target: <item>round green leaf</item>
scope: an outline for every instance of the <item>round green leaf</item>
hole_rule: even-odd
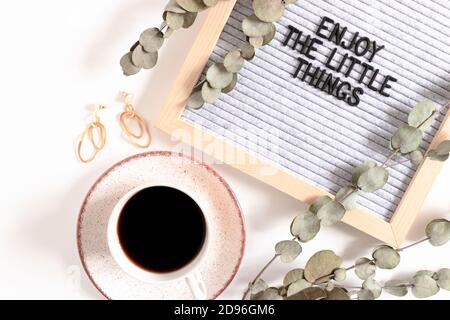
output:
[[[292,296],[312,286],[312,284],[308,282],[308,281],[304,279],[301,279],[293,283],[288,287],[287,294],[288,297]]]
[[[419,150],[415,150],[417,151],[413,151],[410,155],[410,159],[412,164],[416,166],[419,166],[422,162],[424,160],[424,156],[422,152]]]
[[[238,80],[238,76],[235,72],[233,75],[233,79],[231,83],[226,87],[222,89],[222,93],[226,94],[232,91],[236,87]]]
[[[413,283],[412,292],[416,298],[427,298],[436,295],[439,291],[439,287],[436,281],[430,276],[426,274],[417,274],[414,276]]]
[[[242,56],[240,51],[232,51],[225,56],[224,61],[224,66],[228,72],[235,73],[239,72],[243,66],[245,61],[243,57]]]
[[[166,23],[168,27],[174,30],[177,30],[183,27],[184,23],[184,14],[166,11],[163,15],[163,19]]]
[[[241,54],[244,59],[249,61],[253,59],[255,55],[255,49],[253,46],[248,43],[246,43],[241,49]]]
[[[342,259],[333,252],[333,251],[327,250],[318,252],[310,258],[305,267],[304,273],[304,277],[311,283],[313,283],[317,280],[328,275],[333,274],[333,270],[339,269],[342,263]]]
[[[338,202],[334,201],[332,201],[325,205],[318,211],[317,216],[319,220],[320,218],[321,224],[321,225],[327,227],[327,226],[331,226],[341,221],[344,216],[346,212],[346,210],[342,204]]]
[[[261,20],[267,22],[274,22],[281,18],[284,12],[285,6],[284,2],[281,0],[253,0],[253,8],[256,16]]]
[[[132,53],[132,61],[134,65],[140,68],[146,69],[150,69],[156,66],[158,59],[158,52],[146,52],[142,46],[143,45],[138,45],[134,50]]]
[[[431,150],[427,155],[431,160],[443,162],[447,161],[449,159],[450,155],[439,155],[436,150]]]
[[[362,286],[363,286],[363,289],[370,291],[373,295],[375,299],[379,298],[382,292],[382,288],[380,284],[376,281],[375,280],[373,275],[366,280],[364,282]]]
[[[194,109],[198,109],[202,108],[205,102],[204,100],[203,100],[201,87],[197,87],[199,88],[194,89],[193,93],[192,93],[187,102],[187,106],[190,108]]]
[[[442,142],[438,146],[435,151],[437,155],[442,156],[448,156],[450,152],[450,140],[446,140]]]
[[[313,213],[317,214],[320,209],[327,204],[333,201],[329,196],[324,196],[320,197],[313,202],[309,208],[309,212],[310,211]]]
[[[214,103],[219,97],[222,91],[219,89],[214,88],[210,87],[209,83],[207,82],[205,82],[202,87],[202,91],[201,92],[203,100],[208,103]]]
[[[408,119],[408,123],[411,127],[419,128],[424,131],[428,129],[431,125],[434,119],[433,114],[437,113],[436,112],[436,105],[431,101],[424,101],[417,104],[410,113]]]
[[[346,269],[341,268],[337,268],[339,269],[334,270],[334,278],[337,282],[341,282],[345,281],[347,277],[347,273]]]
[[[262,279],[258,279],[251,287],[251,292],[254,296],[255,295],[268,289],[268,286],[266,282]]]
[[[286,288],[287,287],[291,284],[299,280],[304,279],[304,270],[302,269],[293,269],[286,274],[283,280],[283,284]]]
[[[350,296],[348,295],[347,291],[341,288],[334,288],[333,290],[326,292],[327,296],[325,300],[337,300],[335,301],[342,300],[350,300]]]
[[[430,239],[430,243],[434,246],[440,246],[444,245],[448,242],[450,241],[450,221],[449,221],[445,219],[439,219],[431,222],[426,228],[426,234]]]
[[[353,185],[357,187],[358,186],[358,182],[362,174],[373,168],[377,166],[377,163],[373,161],[367,161],[361,165],[357,167],[353,170],[352,181]]]
[[[441,269],[441,270],[437,272],[437,280],[439,287],[448,291],[450,291],[450,269],[446,268],[445,269]]]
[[[366,258],[362,258],[358,260],[357,260],[355,264],[356,265],[355,270],[356,275],[362,280],[366,280],[370,277],[376,274],[376,267],[374,263],[370,260]]]
[[[384,288],[386,292],[392,295],[399,297],[403,297],[407,295],[408,293],[408,283],[404,281],[398,280],[394,280],[386,282]]]
[[[358,300],[374,300],[376,299],[374,295],[370,290],[364,289],[362,290],[360,290],[357,295],[358,296]]]
[[[184,19],[183,28],[187,28],[191,27],[194,23],[197,17],[197,13],[194,13],[188,12],[184,14]]]
[[[352,210],[356,208],[357,208],[358,195],[358,191],[353,187],[342,187],[338,192],[336,196],[336,201],[342,204],[346,210]]]
[[[291,225],[291,234],[296,237],[297,237],[303,242],[307,242],[313,239],[317,234],[320,230],[321,223],[316,214],[309,211],[304,211],[297,216],[293,221]]]
[[[138,73],[141,69],[133,64],[132,59],[132,53],[130,52],[126,54],[121,58],[120,62],[123,72],[125,76],[130,76]]]
[[[205,10],[207,7],[202,0],[176,0],[177,4],[185,10],[189,12],[199,12]]]
[[[399,265],[400,261],[400,255],[396,250],[389,246],[385,245],[384,245],[374,250],[373,255],[374,261],[377,267],[381,269],[393,269],[395,268]]]
[[[155,52],[157,52],[162,46],[164,42],[164,36],[162,32],[157,28],[151,28],[146,30],[141,34],[139,42],[143,47],[145,51],[150,53]]]
[[[227,71],[223,64],[220,64],[216,63],[211,66],[208,70],[206,76],[206,78],[209,84],[212,88],[220,89],[224,89],[225,88],[231,84],[233,80],[233,74]]]
[[[262,37],[267,34],[271,32],[272,24],[272,23],[265,22],[260,20],[256,15],[251,15],[253,16],[246,17],[243,21],[242,25],[242,29],[245,35],[250,38],[255,37]]]
[[[294,241],[284,241],[280,242],[276,245],[275,250],[276,254],[280,256],[280,260],[284,263],[290,263],[294,261],[301,253],[302,252],[302,248],[300,244],[298,242]]]
[[[391,144],[394,150],[399,150],[403,154],[407,154],[413,152],[419,148],[423,138],[423,133],[420,129],[410,126],[406,125],[398,129],[391,140]]]
[[[389,178],[389,172],[385,167],[377,166],[370,169],[362,174],[361,175],[358,180],[358,186],[361,190],[365,192],[372,193],[377,191],[385,186]]]
[[[324,299],[328,296],[327,295],[326,291],[318,287],[310,287],[294,295],[287,298],[287,300],[320,300]]]
[[[252,300],[262,300],[266,301],[283,300],[283,299],[279,294],[279,293],[278,289],[274,288],[269,288],[257,294],[252,296]]]

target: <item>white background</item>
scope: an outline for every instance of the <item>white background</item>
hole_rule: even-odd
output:
[[[161,51],[161,58],[157,68],[130,78],[123,77],[118,62],[123,53],[134,43],[145,28],[159,25],[166,0],[129,0],[125,1],[95,0],[60,1],[54,0],[2,1],[0,5],[1,77],[1,105],[0,128],[1,132],[0,221],[0,299],[102,299],[81,269],[76,246],[75,230],[78,211],[88,189],[100,174],[116,162],[139,151],[122,140],[115,117],[122,107],[116,96],[120,89],[135,93],[137,109],[153,124],[201,23],[202,18],[190,30],[177,32]],[[239,299],[248,282],[271,256],[275,242],[289,237],[289,223],[303,204],[227,166],[215,166],[231,184],[243,207],[248,229],[248,245],[244,261],[236,278],[221,298]],[[344,257],[348,265],[361,256],[370,255],[371,246],[378,245],[377,241],[345,225],[340,225],[322,231],[316,240],[304,246],[304,252],[298,262],[292,266],[276,264],[264,278],[277,284],[282,274],[290,268],[303,266],[307,258],[317,250],[332,249]],[[91,165],[82,165],[75,158],[74,141],[83,129],[94,104],[99,102],[111,105],[111,109],[101,115],[108,129],[108,146]],[[381,281],[396,277],[407,278],[416,270],[450,267],[449,246],[437,248],[424,244],[403,254],[401,266],[394,272],[380,272],[377,278]],[[419,218],[408,238],[408,242],[422,238],[424,226],[431,218],[450,216],[450,199],[449,194],[450,164],[447,164],[437,181]],[[166,135],[152,128],[155,140],[150,150],[171,150],[176,144]],[[439,298],[450,299],[450,293],[441,291]],[[358,284],[352,276],[347,283]]]

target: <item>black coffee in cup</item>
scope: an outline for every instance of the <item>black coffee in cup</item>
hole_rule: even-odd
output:
[[[190,264],[201,252],[206,240],[207,228],[204,215],[200,207],[190,196],[179,190],[168,187],[158,186],[145,189],[137,193],[125,204],[120,215],[118,223],[118,235],[121,247],[127,256],[134,264],[147,271],[158,273],[169,273],[177,271]]]

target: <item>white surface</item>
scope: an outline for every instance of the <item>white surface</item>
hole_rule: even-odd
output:
[[[163,102],[198,29],[199,22],[191,30],[178,32],[162,49],[160,63],[156,69],[127,79],[121,75],[118,60],[145,27],[158,25],[165,1],[141,0],[115,1],[102,0],[60,1],[53,0],[31,1],[18,0],[0,3],[0,34],[3,46],[1,64],[2,115],[0,121],[2,156],[0,218],[0,298],[79,299],[102,299],[101,295],[96,291],[80,268],[75,239],[76,220],[81,203],[90,186],[103,171],[119,160],[140,151],[128,145],[121,137],[119,128],[114,118],[121,109],[121,103],[114,98],[119,90],[127,90],[136,94],[138,110],[153,122]],[[289,237],[289,223],[301,206],[297,201],[228,167],[218,165],[217,169],[231,184],[241,203],[246,217],[248,230],[248,246],[243,264],[235,280],[221,298],[239,298],[250,279],[271,256],[274,243]],[[347,264],[363,255],[369,254],[376,241],[344,225],[322,231],[315,241],[304,246],[304,252],[300,260],[291,266],[276,264],[266,276],[266,280],[279,280],[277,276],[292,267],[301,266],[315,250],[330,248],[343,255]],[[74,156],[73,141],[82,130],[89,113],[89,106],[99,101],[113,107],[101,115],[109,131],[107,147],[93,164],[81,165]],[[412,271],[425,268],[433,270],[450,266],[449,246],[434,249],[425,244],[404,254],[401,266],[395,272],[381,272],[378,278],[388,280],[396,276],[408,277]],[[450,178],[450,165],[447,164],[429,196],[428,201],[410,235],[408,240],[417,240],[423,236],[423,225],[430,219],[449,215],[448,182]],[[171,149],[178,145],[164,134],[153,130],[155,141],[150,150]],[[438,297],[450,299],[449,292],[442,292]]]

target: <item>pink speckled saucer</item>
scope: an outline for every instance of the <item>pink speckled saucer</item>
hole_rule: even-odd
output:
[[[218,173],[208,166],[197,162],[181,155],[168,152],[151,152],[129,158],[114,166],[101,176],[88,193],[80,212],[77,231],[79,252],[84,267],[91,281],[107,299],[127,300],[131,299],[144,300],[156,299],[187,300],[194,298],[184,279],[161,283],[148,284],[132,278],[119,267],[110,254],[107,242],[107,231],[108,219],[117,201],[131,190],[146,183],[156,183],[176,185],[191,191],[198,202],[207,205],[204,209],[211,222],[211,243],[206,257],[198,269],[205,282],[208,292],[208,299],[215,299],[223,292],[233,279],[242,261],[245,244],[245,229],[241,210],[238,201],[229,186]]]

